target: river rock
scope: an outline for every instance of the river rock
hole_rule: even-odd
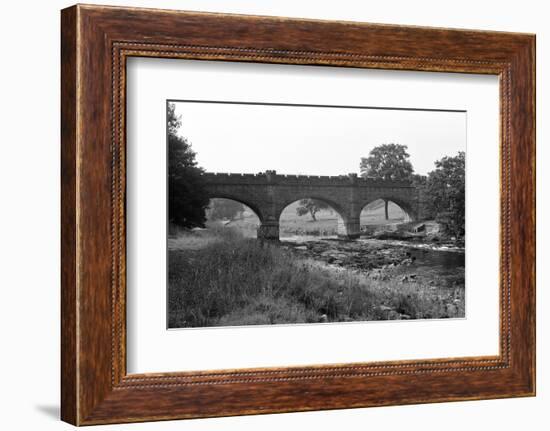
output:
[[[391,310],[387,315],[387,319],[390,320],[400,320],[400,318],[401,314],[394,310]]]

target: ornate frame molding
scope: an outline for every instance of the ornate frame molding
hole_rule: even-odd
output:
[[[89,424],[382,405],[534,395],[534,36],[528,35],[344,23],[92,6],[76,6],[62,11],[62,170],[62,339],[62,419],[74,424]],[[444,358],[431,360],[343,364],[320,366],[128,375],[126,371],[125,152],[126,59],[131,56],[336,66],[367,68],[494,74],[500,76],[501,112],[501,209],[500,355],[493,357]],[[307,35],[316,34],[321,42],[299,42]],[[255,27],[271,29],[262,36],[254,36]],[[219,31],[198,30],[205,24],[216,25]],[[397,389],[407,385],[412,392],[399,394]],[[518,211],[531,215],[519,221]],[[306,389],[310,395],[305,399],[299,395]],[[238,28],[243,36],[233,37]],[[339,38],[322,37],[338,33]]]

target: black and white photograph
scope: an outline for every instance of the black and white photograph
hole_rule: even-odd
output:
[[[335,323],[340,322],[465,318],[465,166],[467,111],[430,109],[387,106],[341,106],[205,100],[168,100],[166,106],[168,218],[167,223],[167,321],[169,329],[226,326]]]

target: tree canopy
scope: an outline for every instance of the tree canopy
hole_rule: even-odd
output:
[[[428,209],[434,214],[438,223],[449,233],[460,238],[465,232],[465,152],[460,152],[454,157],[447,156],[435,162],[436,169],[428,174],[426,182],[426,192]]]
[[[367,157],[361,158],[360,167],[360,172],[362,177],[397,181],[410,180],[413,173],[413,167],[410,161],[410,156],[407,151],[407,146],[393,143],[380,145],[372,149]]]
[[[361,158],[360,167],[361,177],[397,181],[405,181],[412,180],[413,176],[413,167],[410,161],[410,156],[407,150],[407,146],[393,143],[379,145],[372,149],[367,157]],[[385,219],[389,220],[388,207],[388,200],[384,200],[385,212]]]
[[[299,201],[299,205],[296,209],[297,216],[302,216],[309,213],[313,221],[316,221],[316,213],[323,209],[329,208],[329,205],[322,201],[314,199],[303,199]]]
[[[205,210],[208,205],[209,200],[205,192],[201,175],[203,171],[197,164],[196,155],[187,139],[178,134],[182,124],[181,117],[175,114],[175,104],[169,103],[167,109],[168,155],[168,200],[169,222],[175,225],[188,228],[197,227],[204,227],[205,217]]]
[[[368,178],[399,181],[410,181],[425,199],[422,203],[424,209],[423,213],[427,214],[435,219],[447,233],[457,237],[462,237],[465,232],[465,152],[460,152],[455,156],[446,156],[435,162],[435,169],[427,175],[415,174],[405,145],[391,143],[377,146],[369,153],[368,157],[361,158],[360,168],[361,176]],[[386,219],[388,219],[388,201],[385,200]]]

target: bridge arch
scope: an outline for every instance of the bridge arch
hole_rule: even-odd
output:
[[[331,199],[323,196],[305,194],[301,195],[296,195],[286,199],[278,206],[277,211],[277,219],[279,219],[283,211],[290,205],[301,200],[306,199],[310,199],[320,201],[330,206],[333,210],[337,212],[339,216],[346,220],[347,216],[347,213],[343,205],[338,203]]]
[[[413,202],[397,197],[389,195],[383,195],[372,198],[365,202],[360,206],[360,214],[364,211],[366,207],[376,201],[381,200],[385,202],[391,202],[398,206],[403,212],[406,216],[405,221],[414,221],[418,219],[417,214],[415,206]]]
[[[318,201],[326,204],[328,208],[336,213],[336,229],[334,233],[343,236],[347,235],[346,226],[346,222],[350,217],[342,205],[329,198],[305,194],[296,196],[281,202],[283,203],[277,208],[276,214],[276,219],[280,227],[285,221],[283,218],[283,213],[292,205],[305,199]]]
[[[248,199],[244,198],[240,196],[229,193],[212,193],[208,195],[209,200],[216,199],[226,199],[238,202],[250,208],[255,214],[258,218],[261,224],[264,220],[264,214],[260,209],[258,205]]]
[[[415,188],[410,182],[377,180],[366,178],[360,178],[355,174],[330,176],[281,175],[272,170],[256,174],[216,173],[205,172],[202,176],[209,197],[232,199],[245,205],[255,212],[260,220],[257,238],[279,240],[279,219],[284,208],[293,202],[304,198],[315,199],[325,202],[333,208],[343,220],[345,235],[349,238],[357,238],[360,234],[360,212],[366,204],[380,198],[390,200],[400,206],[413,220],[417,219],[418,196]]]

